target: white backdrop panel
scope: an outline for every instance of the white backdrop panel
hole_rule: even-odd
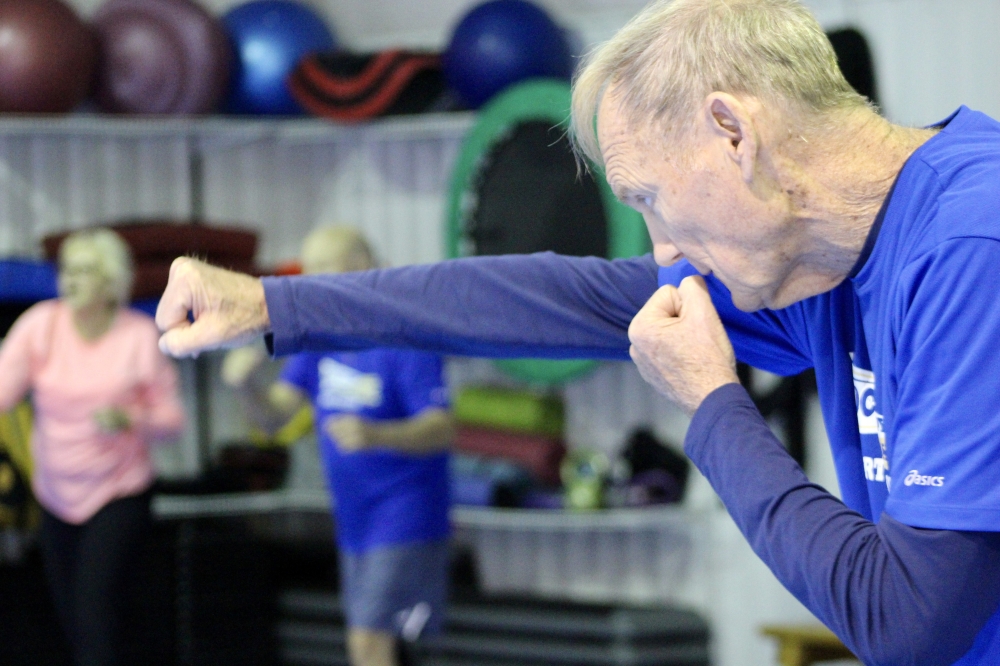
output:
[[[258,231],[261,241],[258,261],[266,266],[298,257],[302,238],[315,226],[325,224],[346,224],[364,230],[382,260],[391,266],[437,261],[444,257],[443,224],[446,192],[458,144],[456,137],[385,140],[360,137],[343,140],[302,143],[271,138],[227,149],[206,150],[203,160],[205,212],[207,219],[237,221]]]
[[[187,142],[183,137],[121,136],[68,132],[32,134],[20,126],[17,132],[9,132],[0,122],[0,256],[37,256],[40,251],[39,241],[45,234],[130,217],[163,217],[184,220],[190,216],[191,188]]]

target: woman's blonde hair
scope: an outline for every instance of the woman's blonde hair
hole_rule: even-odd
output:
[[[120,306],[129,303],[134,277],[134,266],[131,252],[126,242],[115,232],[106,228],[94,228],[75,232],[67,236],[61,244],[59,252],[60,264],[71,253],[87,248],[94,250],[99,259],[101,274],[109,281],[109,292]]]
[[[683,140],[683,131],[708,93],[717,92],[751,96],[793,112],[818,112],[868,105],[868,101],[852,89],[839,69],[831,44],[812,14],[798,0],[657,0],[646,7],[610,40],[590,53],[574,81],[571,132],[576,150],[600,165],[602,161],[594,122],[602,95],[613,84],[626,122],[633,127],[657,121],[669,138]]]

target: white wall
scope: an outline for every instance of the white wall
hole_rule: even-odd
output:
[[[825,27],[855,25],[868,36],[873,52],[880,91],[886,115],[897,122],[919,125],[932,123],[945,117],[962,103],[1000,118],[1000,41],[996,37],[1000,28],[1000,3],[995,0],[810,0],[809,4]]]

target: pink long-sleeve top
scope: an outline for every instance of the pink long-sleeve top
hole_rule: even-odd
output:
[[[34,466],[32,485],[37,498],[44,508],[68,523],[82,524],[112,500],[142,492],[150,486],[154,477],[148,445],[153,441],[178,436],[184,427],[184,412],[178,396],[177,368],[158,351],[158,332],[151,318],[135,311],[120,308],[109,330],[96,340],[85,340],[76,330],[69,307],[56,299],[35,304],[16,321],[0,348],[0,411],[10,408],[31,391],[35,412],[31,444]],[[103,433],[95,423],[94,413],[113,406],[125,410],[133,425],[127,430],[112,434]]]

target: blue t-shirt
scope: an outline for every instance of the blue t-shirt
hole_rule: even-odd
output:
[[[995,216],[1000,215],[1000,124],[964,107],[906,163],[878,220],[856,274],[834,290],[779,311],[743,313],[734,308],[726,288],[709,276],[707,282],[740,360],[785,375],[815,367],[821,404],[845,503],[878,525],[856,517],[813,486],[767,431],[770,444],[746,450],[780,452],[764,461],[739,459],[762,476],[783,469],[780,487],[767,486],[786,501],[727,486],[727,506],[733,514],[753,520],[791,506],[792,495],[808,503],[798,515],[818,516],[822,530],[812,532],[795,519],[779,526],[759,523],[744,531],[765,542],[756,550],[771,567],[785,567],[784,583],[868,656],[908,649],[910,627],[922,627],[923,649],[951,654],[990,611],[999,574],[990,550],[995,540],[975,531],[999,533],[1000,417],[991,397],[1000,395],[1000,374],[992,347],[1000,348],[1000,308],[994,266],[1000,266]],[[629,359],[629,322],[662,282],[676,283],[695,270],[685,263],[660,271],[650,256],[610,261],[542,253],[460,259],[436,264],[330,276],[263,279],[276,352],[411,346],[442,353],[513,357]],[[959,664],[1000,664],[1000,614],[994,614]],[[974,588],[982,598],[950,599],[963,606],[949,614],[933,595],[937,584],[950,576],[961,595]],[[713,464],[730,460],[719,452],[729,442],[710,439]],[[950,566],[952,554],[957,562],[977,562],[968,572]],[[825,557],[815,564],[802,558],[803,552]],[[908,526],[949,530],[945,534],[915,530]]]
[[[341,452],[322,425],[329,417],[340,414],[354,414],[367,420],[378,421],[410,418],[429,408],[448,407],[448,395],[442,377],[442,363],[439,356],[425,352],[391,349],[374,349],[355,353],[328,353],[304,352],[291,357],[282,370],[281,379],[303,390],[309,397],[314,407],[318,442],[330,489],[334,498],[338,543],[347,552],[360,553],[378,547],[445,538],[449,532],[448,454],[444,452],[426,455],[407,454],[387,449],[373,449],[350,453]]]
[[[785,376],[814,367],[822,409],[845,504],[877,523],[883,512],[909,526],[964,531],[1000,531],[1000,123],[964,107],[942,123],[943,129],[913,154],[899,175],[852,277],[831,291],[780,310],[746,313],[736,310],[725,287],[710,275],[707,283],[740,360]],[[959,663],[1000,663],[1000,613],[980,633],[975,646]],[[660,270],[660,283],[676,284],[695,270],[685,262]]]

